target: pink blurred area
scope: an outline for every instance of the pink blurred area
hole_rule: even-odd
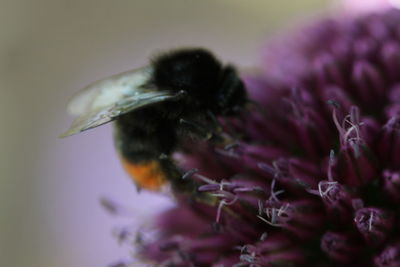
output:
[[[340,6],[347,12],[357,13],[361,13],[373,11],[377,11],[383,9],[389,8],[391,7],[400,8],[400,0],[340,0],[335,3]]]
[[[153,53],[176,47],[189,46],[202,46],[210,48],[222,59],[245,67],[257,65],[260,45],[267,34],[297,19],[326,10],[328,0],[287,0],[277,1],[245,0],[197,1],[175,0],[164,1],[102,0],[3,0],[0,12],[0,152],[0,266],[31,267],[87,267],[104,266],[116,260],[129,257],[128,248],[119,246],[110,233],[113,227],[132,223],[139,225],[149,222],[153,214],[173,204],[167,196],[143,192],[137,195],[135,188],[121,169],[113,147],[110,126],[101,127],[92,131],[65,139],[57,139],[58,135],[66,129],[71,121],[65,111],[66,103],[72,94],[90,82],[109,75],[144,65]],[[98,201],[104,194],[130,207],[132,216],[128,218],[114,218],[102,209]]]

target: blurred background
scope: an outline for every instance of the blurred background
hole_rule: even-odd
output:
[[[203,46],[212,50],[222,59],[243,67],[257,66],[259,61],[259,51],[265,39],[305,17],[316,16],[328,9],[328,0],[282,0],[278,1],[256,0],[170,0],[166,1],[154,0],[1,0],[0,17],[0,243],[0,266],[27,267],[101,267],[122,258],[129,257],[127,248],[120,248],[110,233],[114,226],[132,223],[140,224],[150,219],[151,215],[172,204],[166,197],[147,193],[137,194],[135,188],[121,169],[113,148],[110,127],[106,126],[66,139],[57,139],[58,135],[68,127],[71,120],[65,113],[66,103],[72,94],[94,80],[146,64],[149,57],[156,52],[183,46]],[[108,196],[131,207],[132,218],[116,219],[103,210],[99,203],[101,196]]]

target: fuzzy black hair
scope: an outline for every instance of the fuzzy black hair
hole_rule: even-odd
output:
[[[209,51],[198,48],[196,49],[187,49],[175,51],[161,55],[153,61],[154,71],[153,81],[157,88],[172,90],[185,90],[192,96],[197,97],[200,101],[209,100],[209,96],[213,94],[217,88],[222,69],[222,64]]]

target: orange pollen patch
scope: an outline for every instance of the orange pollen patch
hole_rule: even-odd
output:
[[[130,176],[135,183],[137,185],[142,188],[155,191],[160,190],[161,186],[165,183],[166,179],[165,175],[162,170],[159,162],[153,160],[145,163],[133,163],[126,160],[122,158],[122,165],[126,171]]]

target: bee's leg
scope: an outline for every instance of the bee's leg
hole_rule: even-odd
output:
[[[214,133],[214,137],[213,140],[215,140],[215,143],[226,145],[229,145],[235,143],[237,138],[231,135],[230,131],[229,122],[225,120],[225,128],[227,128],[228,129],[224,129],[224,127],[217,118],[213,112],[209,111],[208,110],[207,114],[213,124],[215,129]]]
[[[186,173],[181,169],[179,168],[171,158],[170,156],[162,155],[159,158],[160,164],[163,170],[171,184],[172,190],[176,193],[190,193],[191,195],[196,194],[197,190],[197,187],[195,183],[192,179],[185,179],[184,174]]]
[[[213,124],[215,129],[216,129],[216,132],[222,132],[223,130],[223,128],[221,124],[218,120],[214,113],[213,112],[209,110],[208,112],[207,110],[207,115],[210,119],[212,124]]]
[[[189,130],[187,131],[193,133],[198,136],[205,140],[210,140],[213,136],[214,133],[205,126],[195,121],[193,121],[181,118],[179,121],[180,124],[183,128]]]

